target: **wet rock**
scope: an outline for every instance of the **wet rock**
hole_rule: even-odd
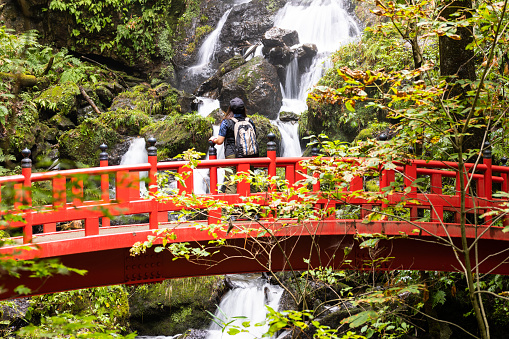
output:
[[[218,70],[215,74],[200,85],[195,92],[195,96],[205,96],[212,98],[217,98],[222,86],[222,77],[226,74],[246,63],[246,60],[242,56],[238,55],[222,63]]]
[[[234,7],[230,13],[221,33],[220,39],[219,54],[223,59],[217,61],[221,62],[231,57],[236,53],[243,54],[247,48],[254,44],[260,44],[262,35],[274,25],[274,12],[268,11],[267,4],[262,1],[251,1],[251,2]]]
[[[301,117],[297,114],[293,112],[288,112],[282,111],[284,112],[280,112],[279,117],[280,120],[286,122],[298,122],[300,118]]]
[[[290,63],[293,53],[291,49],[286,46],[281,46],[269,48],[265,47],[261,50],[263,54],[271,64],[279,66],[284,66]]]
[[[77,121],[78,124],[82,123],[83,121],[90,118],[94,118],[98,116],[97,112],[94,109],[91,105],[88,105],[84,107],[79,109],[78,109],[76,113]]]
[[[56,126],[59,130],[66,131],[75,128],[75,124],[67,117],[61,114],[58,114],[54,116],[47,122],[53,126]]]
[[[190,329],[183,334],[177,337],[177,339],[205,339],[207,336],[208,332],[207,330],[191,329]]]
[[[222,78],[222,86],[219,96],[220,106],[223,110],[227,109],[229,102],[231,98],[238,97],[244,100],[248,114],[258,113],[272,120],[277,118],[277,115],[282,104],[282,95],[276,68],[261,57],[255,57],[240,67],[226,74]]]
[[[265,33],[262,39],[263,46],[262,52],[271,64],[286,66],[292,59],[294,52],[290,47],[299,43],[298,33],[294,30],[282,29],[277,27],[273,27]]]
[[[299,39],[297,31],[294,30],[284,29],[276,27],[272,27],[270,30],[266,31],[262,39],[262,42],[265,47],[269,48],[286,46],[290,47],[294,45],[299,43]]]
[[[306,43],[301,45],[295,46],[292,48],[298,61],[299,71],[302,73],[308,70],[311,65],[313,59],[316,55],[318,51],[316,44],[310,44]]]
[[[94,86],[94,90],[100,101],[105,107],[109,107],[111,104],[115,96],[113,92],[108,87],[103,84],[96,84],[98,85]]]

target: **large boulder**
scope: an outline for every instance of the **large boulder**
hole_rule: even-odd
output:
[[[100,151],[99,147],[103,142],[109,146],[115,145],[122,141],[122,136],[117,133],[112,127],[97,119],[89,119],[82,123],[79,127],[65,132],[60,136],[58,146],[60,154],[60,158],[80,162],[85,165],[92,166],[99,166],[99,155]]]
[[[236,53],[242,54],[252,45],[261,44],[261,38],[266,31],[273,27],[274,21],[274,16],[276,12],[271,10],[266,1],[251,1],[251,2],[233,7],[221,32],[220,41],[220,45],[218,49],[219,62],[223,62],[231,57]]]
[[[226,73],[230,72],[235,69],[246,63],[246,61],[241,55],[237,55],[232,58],[226,61],[221,65],[216,73],[211,77],[202,83],[197,89],[194,94],[197,96],[205,96],[216,99],[222,86],[222,78]]]
[[[298,31],[273,27],[265,33],[262,39],[263,46],[262,53],[268,60],[272,64],[276,66],[285,66],[291,61],[294,51],[290,47],[299,43]]]
[[[275,67],[259,56],[252,59],[245,64],[225,74],[222,78],[222,87],[218,98],[223,110],[227,110],[230,98],[238,97],[244,100],[248,114],[258,113],[272,120],[276,119],[280,108],[282,105],[282,95],[278,75]]]
[[[197,151],[205,153],[208,149],[208,140],[212,135],[212,125],[210,119],[204,118],[197,114],[193,114],[179,115],[168,115],[164,120],[160,120],[142,128],[140,132],[146,139],[150,137],[155,137],[157,141],[156,146],[158,150],[158,155],[159,159],[173,158],[187,150],[193,148]]]
[[[299,43],[299,39],[297,31],[294,30],[284,29],[276,27],[272,27],[272,28],[265,32],[264,36],[263,36],[262,40],[264,47],[268,48],[286,46],[290,47],[294,45]]]

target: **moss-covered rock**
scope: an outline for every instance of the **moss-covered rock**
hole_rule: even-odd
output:
[[[57,114],[48,120],[49,124],[59,129],[59,130],[66,131],[76,127],[74,123],[67,117],[61,114]]]
[[[102,81],[94,84],[92,88],[102,104],[106,107],[109,107],[112,103],[115,96],[116,95],[124,91],[124,89],[121,85],[116,82],[106,82]]]
[[[196,114],[188,114],[184,115],[175,115],[169,116],[165,119],[151,124],[143,128],[140,133],[146,137],[155,137],[157,140],[158,155],[160,159],[173,157],[189,149],[194,148],[198,151],[205,153],[208,148],[208,140],[212,135],[212,125],[210,119],[204,118]]]
[[[275,141],[277,145],[280,145],[281,139],[281,135],[279,129],[271,123],[269,119],[263,116],[256,114],[249,116],[255,124],[257,132],[257,141],[259,145],[260,151],[260,156],[263,157],[267,156],[267,152],[268,134],[273,133],[277,136]],[[281,147],[277,147],[277,156],[281,156]]]
[[[49,118],[58,113],[62,114],[66,116],[77,109],[77,96],[80,95],[80,91],[78,87],[75,83],[67,82],[68,83],[54,85],[42,92],[34,101],[40,110],[42,117]]]
[[[100,121],[105,125],[116,130],[119,133],[123,135],[136,136],[140,134],[140,130],[144,127],[150,124],[152,120],[146,113],[138,109],[129,110],[121,108],[114,111],[109,111],[102,114],[98,119]]]
[[[77,128],[66,132],[61,135],[59,139],[60,158],[74,161],[78,161],[86,165],[93,166],[98,166],[99,162],[99,158],[98,156],[100,152],[99,146],[103,143],[111,146],[116,144],[122,140],[122,138],[112,127],[97,119],[89,119],[84,122]]]
[[[241,66],[225,74],[221,79],[222,84],[218,98],[222,109],[226,110],[232,98],[238,97],[244,100],[246,107],[247,113],[258,113],[271,119],[276,119],[280,108],[282,104],[282,94],[279,80],[276,68],[265,60],[262,56],[258,56],[253,58]]]
[[[130,321],[132,329],[143,335],[173,335],[186,332],[189,328],[200,329],[208,328],[210,321],[210,316],[207,311],[213,313],[225,289],[222,276],[213,276],[211,277],[202,277],[167,280],[161,283],[132,287],[132,296],[129,301],[131,313]]]
[[[177,90],[166,83],[162,83],[153,89],[146,85],[139,85],[121,93],[115,97],[109,111],[115,111],[119,109],[130,110],[138,110],[150,115],[158,115],[181,114],[188,113],[193,111],[193,102],[195,98],[193,95]]]
[[[381,132],[385,131],[390,128],[390,124],[385,122],[383,123],[376,123],[376,122],[369,125],[365,128],[361,130],[355,139],[356,140],[366,140],[370,138],[376,138]]]

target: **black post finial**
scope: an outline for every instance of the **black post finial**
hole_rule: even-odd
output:
[[[506,166],[506,165],[508,158],[505,156],[504,156],[500,159],[500,163],[501,161],[502,166]]]
[[[107,146],[107,145],[103,143],[99,147],[101,151],[101,153],[99,155],[99,159],[100,161],[104,160],[108,160],[108,153],[106,152]]]
[[[217,156],[217,151],[215,147],[215,143],[211,140],[208,141],[209,145],[209,149],[208,150],[209,156]]]
[[[381,141],[387,141],[388,139],[388,137],[386,133],[384,132],[383,132],[378,136],[378,140]]]
[[[149,143],[149,147],[147,147],[147,150],[148,156],[157,156],[157,149],[155,146],[156,142],[156,138],[152,137],[148,138],[147,141],[148,145]]]
[[[21,153],[22,153],[23,157],[24,157],[21,162],[21,167],[24,168],[31,168],[32,166],[32,161],[29,157],[31,154],[31,150],[27,149],[29,148],[24,148],[26,149],[23,149]]]
[[[488,141],[486,141],[483,146],[483,158],[487,159],[491,159],[492,158],[491,145]]]
[[[276,137],[274,133],[270,132],[267,137],[268,137],[269,140],[267,144],[267,151],[275,151],[277,150],[277,146],[275,142]]]
[[[415,155],[415,148],[413,146],[409,146],[408,149],[408,153],[413,155],[414,153]]]

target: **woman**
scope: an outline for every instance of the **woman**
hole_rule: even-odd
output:
[[[236,124],[239,125],[246,121],[251,124],[255,136],[256,134],[256,128],[254,122],[246,116],[246,112],[244,102],[239,98],[235,98],[230,101],[230,104],[221,123],[219,132],[217,137],[212,137],[209,139],[218,145],[225,144],[224,149],[226,159],[245,157],[258,157],[258,147],[256,143],[256,153],[251,155],[247,155],[241,150],[236,142],[235,128]],[[226,193],[236,193],[236,185],[228,185],[226,188]]]

